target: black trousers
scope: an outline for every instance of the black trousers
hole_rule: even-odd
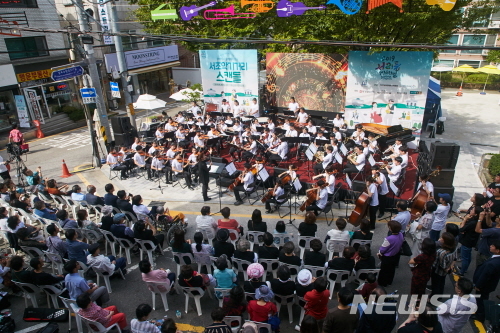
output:
[[[446,281],[447,275],[443,276],[439,275],[433,271],[431,275],[431,282],[432,290],[431,295],[439,295],[444,293],[444,289]]]
[[[207,195],[208,189],[208,181],[204,181],[201,183],[202,187],[202,191],[203,199],[208,199],[208,193]]]
[[[121,178],[125,178],[127,175],[127,169],[128,169],[126,165],[117,165],[113,167],[112,170],[117,170],[121,171]]]
[[[486,306],[485,306],[484,302],[488,300],[490,292],[486,292],[482,291],[480,293],[480,298],[476,299],[477,303],[477,307],[476,316],[478,320],[483,321],[485,320],[486,314],[486,309],[485,311]]]
[[[380,256],[381,263],[380,270],[378,278],[378,284],[381,286],[385,287],[393,283],[396,268],[396,264],[398,260],[397,256],[382,256],[381,258]]]
[[[184,171],[183,172],[176,174],[177,178],[183,177],[185,180],[188,187],[191,187],[192,185],[191,178],[188,172]]]
[[[0,178],[1,176],[3,180],[11,179],[9,172],[10,171],[7,171],[0,173]]]
[[[384,214],[385,212],[386,205],[387,199],[387,194],[384,195],[378,194],[379,204],[379,214]]]
[[[360,170],[357,169],[356,165],[352,164],[348,164],[348,165],[343,171],[343,173],[358,173]]]
[[[319,211],[323,210],[321,209],[323,208],[319,208],[316,204],[317,203],[313,203],[312,205],[306,207],[306,211],[314,211],[315,215],[317,216],[319,215]]]
[[[276,198],[272,197],[273,198],[268,199],[265,203],[266,210],[271,210],[271,205],[272,203],[279,204],[279,203]]]
[[[190,143],[190,142],[186,140],[183,140],[178,142],[179,146],[183,148],[187,147]]]
[[[269,157],[269,161],[272,161],[272,163],[277,165],[278,162],[282,161],[282,157],[281,159],[280,155],[276,154],[271,154]]]
[[[369,213],[370,227],[371,229],[375,229],[376,219],[376,217],[379,206],[371,206],[370,204],[369,209]]]
[[[319,174],[325,171],[324,170],[322,163],[317,163],[314,167],[314,171],[317,176]]]
[[[239,186],[234,187],[234,189],[233,189],[235,197],[237,201],[242,201],[240,194],[240,192],[244,192],[245,190],[244,186],[243,185],[239,185]]]

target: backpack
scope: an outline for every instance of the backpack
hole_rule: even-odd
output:
[[[240,330],[240,333],[258,333],[258,329],[257,325],[253,322],[245,322],[242,326]]]

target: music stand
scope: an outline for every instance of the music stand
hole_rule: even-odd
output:
[[[223,112],[220,114],[223,114],[221,115],[225,117],[223,118],[227,118],[229,115],[232,119],[233,115],[233,113],[229,112]]]
[[[395,201],[396,198],[400,199],[399,194],[400,196],[400,191],[396,185],[395,186],[394,182],[390,181],[389,183],[389,187],[392,193],[393,193],[392,197],[392,201],[393,205],[389,209],[386,205],[386,210],[390,210],[390,216],[382,219],[380,220],[385,220],[389,221],[392,220],[393,212],[394,208],[396,208]]]
[[[218,188],[219,194],[219,212],[210,215],[214,215],[218,213],[219,213],[222,208],[221,200],[222,194],[221,184],[220,177],[221,179],[221,174],[224,170],[226,166],[226,164],[225,163],[211,162],[211,164],[209,172],[209,177],[215,178],[216,179],[216,183],[217,185],[217,180],[219,180]]]
[[[346,191],[350,191],[352,195],[353,198],[351,199],[344,199],[344,201],[346,205],[345,215],[344,217],[345,219],[349,219],[348,211],[349,201],[353,201],[352,202],[354,205],[357,200],[357,197],[355,192],[352,187],[352,182],[348,175],[349,174],[345,174],[346,180],[347,186],[348,184],[348,190]]]
[[[200,130],[204,131],[205,133],[209,131],[211,128],[211,126],[206,125],[202,125],[198,127],[200,127]]]
[[[281,128],[275,127],[274,132],[277,136],[281,135],[285,135],[286,132],[287,131]]]
[[[311,177],[311,173],[314,173],[310,170],[311,168],[312,160],[313,160],[318,150],[318,148],[312,141],[306,150],[305,154],[309,162],[308,164],[308,168],[307,173],[309,177]]]
[[[296,117],[295,112],[293,111],[288,110],[284,110],[283,113],[285,116],[291,116]]]
[[[292,207],[291,192],[290,190],[289,203],[289,220],[288,224],[290,224],[298,230],[298,227],[293,224],[293,221],[295,221],[295,219],[292,219]],[[300,182],[299,177],[296,177],[292,185],[296,191],[295,201],[296,201],[298,194],[302,186]],[[296,205],[295,207],[295,214],[296,212]]]
[[[160,190],[161,194],[163,194],[163,188],[161,186],[161,181],[160,170],[150,170],[152,171],[156,171],[158,180],[158,186],[154,188],[150,188],[149,190]],[[168,187],[166,184],[165,187]]]
[[[298,141],[296,157],[297,160],[298,158],[299,152],[299,148],[303,146],[301,145],[304,144],[304,143],[309,145],[311,141],[311,138],[309,137],[298,137],[299,140]]]
[[[206,147],[211,146],[216,147],[218,155],[220,153],[218,148],[219,144],[220,137],[213,137],[215,138],[208,139],[206,143]]]
[[[269,178],[269,174],[265,168],[264,166],[260,171],[258,171],[257,175],[254,176],[256,177],[260,177],[260,179],[262,186],[262,190],[263,192],[261,196],[257,195],[257,199],[252,203],[250,204],[252,205],[264,196],[266,189],[264,185],[268,178]],[[256,193],[258,192],[258,188],[257,187]]]
[[[213,111],[208,113],[212,116],[218,117],[222,117],[223,115],[221,112],[217,111]]]

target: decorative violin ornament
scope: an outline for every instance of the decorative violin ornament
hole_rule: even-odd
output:
[[[305,6],[303,2],[292,2],[285,0],[280,0],[277,5],[277,17],[289,17],[293,15],[298,15],[296,16],[302,15],[308,10],[314,10],[312,9],[321,10],[325,10],[326,6],[323,5],[318,7],[309,7]]]
[[[217,3],[217,1],[212,1],[207,4],[200,7],[195,6],[197,5],[188,6],[182,6],[179,12],[182,19],[182,20],[187,21],[191,20],[193,17],[197,16],[199,11],[209,7],[215,6]]]
[[[326,4],[333,4],[337,6],[342,12],[348,15],[352,15],[358,13],[361,8],[363,4],[363,0],[328,0]]]

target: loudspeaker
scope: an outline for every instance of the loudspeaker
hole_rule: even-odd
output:
[[[432,169],[436,169],[438,165],[445,169],[454,169],[457,163],[460,150],[460,146],[456,144],[452,143],[444,143],[437,141],[432,143],[431,144],[430,155],[432,159],[431,166]]]
[[[352,190],[356,192],[362,192],[364,191],[366,187],[366,183],[362,181],[354,180],[352,182]]]
[[[129,147],[132,145],[134,138],[134,137],[127,133],[128,134],[117,134],[115,131],[114,136],[115,142],[115,146],[124,146]]]
[[[437,201],[439,197],[438,196],[439,193],[447,193],[451,196],[452,200],[454,195],[454,190],[455,190],[453,186],[449,186],[451,187],[434,187],[434,195]]]
[[[111,124],[111,126],[115,135],[118,134],[123,134],[123,130],[122,130],[120,117],[112,117],[110,118]]]
[[[439,175],[430,178],[430,182],[436,187],[449,187],[453,186],[453,181],[455,173],[455,169],[442,169],[439,173]]]
[[[229,163],[227,159],[219,157],[211,157],[212,162],[218,163],[222,163],[227,164]]]
[[[121,127],[124,133],[128,133],[132,130],[132,126],[130,122],[130,118],[126,117],[120,117]]]

